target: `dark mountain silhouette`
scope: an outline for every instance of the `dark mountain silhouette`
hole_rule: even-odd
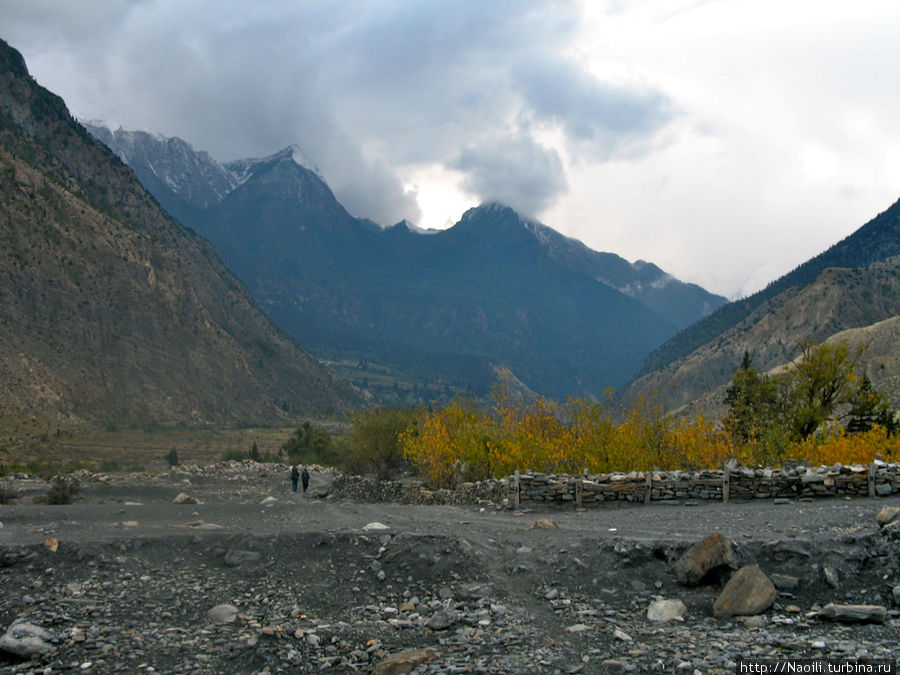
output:
[[[647,262],[630,263],[613,254],[600,253],[495,203],[468,211],[457,225],[447,230],[425,234],[404,222],[386,229],[352,216],[339,204],[317,170],[294,146],[263,159],[235,161],[224,165],[236,186],[214,205],[199,199],[218,188],[201,185],[212,172],[202,152],[185,161],[179,144],[142,132],[112,130],[90,124],[88,128],[130,164],[148,187],[169,210],[216,246],[223,260],[248,287],[274,321],[320,357],[360,365],[355,379],[368,378],[366,368],[377,362],[422,384],[444,382],[443,391],[469,390],[484,394],[496,377],[495,366],[509,366],[528,387],[553,396],[600,394],[608,387],[622,385],[635,374],[642,358],[665,338],[726,302],[696,286],[678,281]],[[183,182],[199,182],[188,189]]]
[[[141,186],[134,173],[72,119],[61,99],[40,86],[29,76],[22,55],[0,40],[0,402],[5,422],[28,419],[128,425],[286,422],[303,414],[346,411],[356,397],[265,317],[242,284],[222,264],[210,244],[174,221]]]

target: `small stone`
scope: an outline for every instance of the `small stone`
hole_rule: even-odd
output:
[[[388,655],[384,660],[377,664],[374,671],[374,675],[398,675],[402,673],[408,673],[412,671],[422,664],[428,662],[435,660],[439,654],[435,649],[428,647],[419,649],[408,649]]]
[[[258,562],[261,558],[261,554],[256,551],[237,549],[230,549],[226,554],[224,560],[225,565],[231,567],[237,567]]]
[[[823,569],[823,573],[826,581],[831,588],[837,588],[839,584],[839,576],[837,572],[833,567],[829,566],[825,566]]]
[[[792,590],[797,588],[800,582],[799,578],[794,576],[777,573],[770,575],[770,579],[774,585],[778,590]]]
[[[750,616],[745,616],[741,618],[742,623],[749,629],[760,629],[764,627],[769,623],[765,616],[759,615],[752,615]]]
[[[207,612],[207,616],[213,623],[222,624],[232,623],[236,620],[238,613],[238,609],[232,605],[228,604],[221,604],[212,608]]]
[[[887,618],[887,611],[885,607],[877,605],[848,605],[829,603],[816,614],[820,618],[841,622],[854,623],[862,623],[866,622],[879,623],[884,623]]]
[[[434,613],[425,623],[426,627],[432,630],[445,630],[455,623],[454,618],[446,610],[440,610]]]
[[[590,626],[582,623],[572,625],[568,626],[565,630],[570,633],[578,633],[587,631],[591,630]]]
[[[173,500],[173,504],[198,504],[200,503],[198,499],[183,492],[177,495]]]
[[[384,524],[376,521],[366,524],[363,528],[363,530],[368,532],[375,531],[383,531],[390,530],[390,526]]]
[[[900,507],[883,507],[876,517],[876,522],[882,527],[894,521],[900,514]]]
[[[650,604],[647,611],[647,617],[649,621],[662,623],[670,621],[682,621],[687,610],[685,604],[680,600],[657,599]]]
[[[557,523],[551,519],[547,518],[541,518],[536,521],[528,528],[532,530],[537,529],[558,529]]]
[[[616,629],[613,634],[613,637],[616,639],[629,642],[632,641],[632,637],[619,629]]]

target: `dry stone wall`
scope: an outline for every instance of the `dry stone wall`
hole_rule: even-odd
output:
[[[333,491],[342,497],[363,501],[421,504],[463,504],[502,505],[513,508],[543,505],[588,508],[611,502],[630,502],[735,501],[759,499],[802,499],[885,496],[900,492],[900,464],[877,460],[869,465],[773,468],[729,467],[717,470],[689,471],[668,471],[567,475],[533,473],[515,474],[503,479],[460,484],[455,490],[433,490],[418,482],[383,481],[361,476],[339,475],[334,478]]]

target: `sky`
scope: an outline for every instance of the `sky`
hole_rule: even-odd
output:
[[[74,116],[182,138],[220,161],[266,156],[294,143],[317,165],[337,197],[352,214],[387,226],[404,219],[425,228],[451,227],[467,209],[485,201],[498,201],[596,249],[655,263],[674,276],[733,299],[754,292],[846,236],[900,199],[900,4],[894,0],[242,0],[4,0],[0,5],[0,36],[22,53],[35,80],[63,98]]]

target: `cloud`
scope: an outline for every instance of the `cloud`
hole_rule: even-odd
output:
[[[621,154],[634,154],[659,130],[671,121],[674,115],[673,106],[663,93],[647,87],[601,81],[575,64],[555,54],[536,56],[516,65],[513,71],[513,79],[524,95],[529,108],[538,119],[558,124],[563,130],[568,141],[581,151],[589,153],[596,160],[604,161]]]
[[[565,191],[567,185],[561,159],[555,150],[540,145],[527,135],[520,134],[501,138],[465,148],[459,155],[453,167],[465,173],[464,188],[484,201],[496,201],[510,206],[526,216],[533,216],[549,207],[558,196]]]

